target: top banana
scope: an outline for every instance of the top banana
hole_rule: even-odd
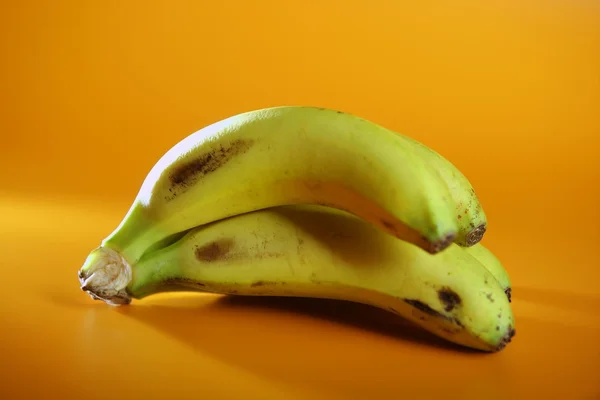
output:
[[[105,260],[111,268],[121,263],[135,263],[148,249],[168,243],[170,237],[195,227],[234,215],[280,205],[305,204],[320,204],[348,211],[401,239],[414,244],[431,253],[436,253],[446,248],[458,235],[457,205],[448,185],[436,167],[416,150],[414,144],[395,132],[361,118],[338,111],[312,107],[286,106],[246,112],[212,124],[192,134],[167,151],[150,171],[127,214],[114,232],[102,242],[102,246],[117,252],[121,260]],[[99,282],[110,278],[110,273],[104,270],[104,278],[97,270]]]
[[[432,149],[417,141],[407,136],[402,135],[401,138],[413,144],[415,152],[422,157],[432,166],[437,170],[443,180],[448,186],[450,190],[452,198],[456,205],[456,214],[458,225],[458,233],[454,242],[464,247],[470,247],[481,241],[487,229],[487,217],[471,183],[461,171],[448,160]]]

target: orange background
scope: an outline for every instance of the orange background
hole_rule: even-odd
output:
[[[2,242],[0,396],[7,399],[53,396],[89,398],[169,398],[178,394],[210,399],[275,399],[434,398],[518,399],[534,394],[547,398],[600,399],[600,174],[600,2],[590,1],[419,1],[377,0],[231,1],[4,1],[0,7],[0,156]],[[408,327],[384,313],[357,305],[307,300],[220,299],[209,295],[157,296],[118,310],[92,300],[79,290],[76,273],[86,256],[119,223],[153,163],[177,141],[209,123],[243,111],[282,104],[306,104],[335,108],[356,114],[423,141],[455,163],[473,183],[489,217],[489,229],[483,242],[499,256],[512,277],[517,336],[504,351],[491,355],[459,351]]]

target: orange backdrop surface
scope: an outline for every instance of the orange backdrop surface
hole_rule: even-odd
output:
[[[4,1],[0,7],[0,210],[2,254],[0,288],[0,397],[8,399],[67,398],[173,398],[181,394],[210,399],[291,399],[434,398],[519,399],[535,393],[546,398],[600,399],[600,160],[600,2],[580,0],[430,1],[371,0],[223,1]],[[492,354],[465,352],[432,339],[383,312],[352,304],[304,299],[226,299],[210,295],[159,295],[118,310],[90,299],[79,289],[76,273],[86,256],[120,222],[151,166],[171,145],[207,124],[242,111],[285,104],[317,105],[354,113],[422,141],[454,162],[474,184],[489,218],[489,229],[483,241],[503,262],[513,280],[517,336],[503,352]]]

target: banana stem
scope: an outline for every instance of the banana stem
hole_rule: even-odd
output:
[[[91,251],[79,272],[78,275],[82,290],[95,300],[101,300],[110,305],[116,306],[130,304],[131,298],[126,290],[127,285],[132,281],[132,270],[130,265],[120,253],[108,247],[99,247]]]

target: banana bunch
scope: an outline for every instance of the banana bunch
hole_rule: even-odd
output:
[[[351,114],[315,107],[287,106],[257,110],[229,117],[195,132],[167,151],[149,172],[127,214],[116,229],[91,252],[78,272],[81,288],[93,298],[117,306],[161,292],[184,290],[236,295],[293,296],[335,299],[358,302],[386,309],[453,343],[490,352],[504,348],[516,331],[510,304],[511,282],[500,261],[480,243],[487,227],[487,218],[471,184],[457,168],[439,154],[415,140]]]

